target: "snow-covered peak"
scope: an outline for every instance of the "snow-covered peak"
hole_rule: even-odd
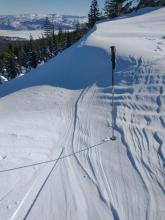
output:
[[[9,29],[20,30],[30,30],[43,29],[46,16],[47,17],[48,17],[50,21],[54,24],[57,29],[61,26],[63,28],[75,29],[77,22],[81,23],[80,24],[80,25],[85,23],[86,21],[87,23],[87,18],[84,16],[72,16],[68,15],[48,14],[23,14],[21,15],[6,15],[0,16],[0,29],[6,29],[11,30]]]

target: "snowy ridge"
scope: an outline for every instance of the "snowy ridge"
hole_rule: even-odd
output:
[[[24,218],[28,220],[44,219],[77,220],[137,220],[141,219],[158,220],[164,220],[165,216],[165,135],[165,64],[164,60],[165,54],[164,8],[157,10],[153,10],[147,13],[113,20],[97,24],[93,30],[77,43],[58,56],[34,71],[22,77],[6,83],[0,87],[0,119],[1,123],[0,132],[0,170],[8,169],[14,167],[39,162],[58,157],[63,148],[63,155],[73,154],[73,157],[59,160],[39,196],[37,194],[53,165],[36,166],[11,172],[0,173],[0,220],[20,220]],[[114,142],[110,141],[112,121],[111,102],[111,79],[110,46],[115,45],[117,49],[117,64],[115,84],[115,110],[112,115],[115,119],[115,134],[118,139]],[[73,153],[88,147],[90,148],[78,155]]]
[[[44,25],[46,17],[48,17],[50,21],[54,24],[56,30],[57,29],[58,31],[59,27],[60,27],[64,29],[75,29],[78,21],[80,24],[80,25],[85,23],[86,21],[87,23],[87,18],[84,16],[74,16],[68,15],[48,14],[23,14],[21,15],[0,15],[0,29],[5,30],[39,30],[44,28]]]

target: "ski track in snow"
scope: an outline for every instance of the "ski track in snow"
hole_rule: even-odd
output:
[[[0,164],[1,170],[15,166],[57,157],[63,148],[63,155],[74,154],[72,158],[68,158],[58,161],[56,168],[50,173],[52,165],[44,165],[39,168],[34,167],[12,173],[0,174],[1,181],[0,202],[0,220],[22,220],[23,218],[29,220],[44,219],[53,220],[57,219],[65,220],[165,220],[165,135],[165,71],[164,67],[165,43],[156,28],[162,24],[164,17],[159,18],[159,10],[142,15],[99,24],[88,35],[75,45],[46,65],[52,69],[61,69],[61,62],[58,68],[58,60],[68,60],[68,56],[74,59],[78,56],[75,51],[85,48],[85,52],[82,56],[85,60],[86,54],[86,48],[88,53],[92,51],[95,60],[80,70],[76,62],[71,61],[76,73],[86,77],[85,72],[89,70],[88,74],[95,74],[94,81],[90,79],[88,85],[82,83],[79,89],[65,88],[66,83],[64,78],[64,87],[52,86],[54,71],[46,77],[52,82],[46,86],[40,85],[34,86],[35,78],[29,88],[25,83],[25,88],[0,99],[0,108],[1,122],[5,129],[0,128],[0,136],[2,143],[0,147]],[[110,68],[108,51],[110,44],[116,44],[118,50],[115,93],[115,111],[111,112],[112,107],[111,84],[109,73]],[[110,141],[111,131],[112,113],[115,118],[115,134],[118,139],[114,142]],[[150,28],[155,19],[160,19],[152,32],[147,33],[148,24]],[[95,147],[77,155],[73,153],[91,146]],[[68,67],[66,73],[62,76],[72,77],[69,73]],[[160,9],[160,15],[164,16],[164,9]],[[14,109],[16,113],[8,112],[7,109]],[[145,47],[139,51],[138,45]],[[135,43],[128,46],[134,38]],[[139,38],[135,39],[137,31]],[[80,82],[77,77],[75,83]],[[130,42],[129,33],[132,38]],[[135,51],[130,50],[131,46]],[[9,92],[13,90],[11,86]],[[4,92],[4,87],[0,92]],[[95,47],[100,48],[96,51]]]

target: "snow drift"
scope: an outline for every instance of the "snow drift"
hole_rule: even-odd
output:
[[[82,220],[137,220],[141,219],[158,220],[165,220],[165,175],[164,171],[165,165],[165,35],[164,25],[165,21],[165,7],[157,10],[146,9],[146,13],[136,13],[117,19],[97,24],[93,30],[77,43],[58,56],[29,74],[6,83],[0,87],[0,172],[0,219],[5,220],[9,219],[16,220],[26,219],[33,220],[39,219]],[[110,141],[112,120],[111,103],[111,79],[110,46],[116,45],[117,51],[117,65],[115,85],[116,89],[114,118],[115,116],[115,134],[118,140],[114,142]],[[9,169],[57,158],[56,162],[16,170],[4,171]],[[84,149],[88,149],[78,154],[73,153]],[[70,158],[64,156],[73,154]]]

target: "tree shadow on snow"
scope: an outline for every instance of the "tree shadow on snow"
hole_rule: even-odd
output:
[[[0,87],[0,98],[14,92],[31,87],[46,85],[63,88],[75,90],[79,89],[83,89],[96,82],[100,86],[105,86],[106,84],[110,84],[111,64],[110,57],[107,52],[101,49],[94,47],[82,45],[76,45],[66,50],[64,53],[63,53],[54,58],[42,66],[38,67],[37,69],[32,71],[24,76],[10,81],[1,86]]]
[[[1,86],[0,87],[0,98],[10,94],[30,87],[43,86],[49,85],[47,86],[57,87],[74,90],[84,89],[89,86],[95,83],[100,87],[106,87],[111,85],[111,54],[102,48],[86,45],[86,39],[95,31],[96,27],[95,27],[78,42],[71,47],[65,50],[65,51],[49,61],[45,64],[32,71],[24,76],[10,81]],[[119,72],[128,65],[127,61],[121,59],[123,58],[118,58],[117,72]],[[122,79],[122,73],[117,76],[118,77],[117,81]]]

